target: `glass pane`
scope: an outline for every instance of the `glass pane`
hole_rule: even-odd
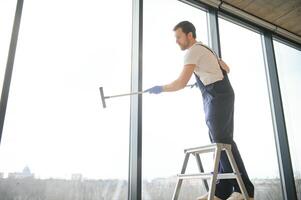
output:
[[[262,50],[261,35],[252,31],[232,23],[223,19],[219,18],[222,56],[224,60],[228,63],[231,69],[229,75],[233,87],[235,92],[234,136],[249,176],[255,187],[255,199],[265,199],[282,200],[282,196],[279,175],[275,143],[269,99],[263,54]]]
[[[3,87],[3,85],[5,70],[7,62],[7,58],[9,50],[9,46],[11,37],[12,30],[14,18],[17,0],[1,0],[0,3],[0,54],[0,101],[1,99],[1,95]]]
[[[274,41],[274,46],[279,78],[283,104],[284,108],[285,120],[288,136],[291,156],[293,166],[295,182],[297,190],[298,199],[301,199],[301,148],[299,144],[301,137],[299,129],[301,122],[301,105],[300,107],[301,95],[300,89],[301,81],[300,79],[301,75],[301,71],[300,67],[301,63],[301,52],[295,49],[277,41]]]
[[[143,175],[143,199],[154,200],[162,200],[171,199],[176,182],[176,174],[180,173],[181,168],[184,157],[183,150],[187,148],[201,146],[210,143],[207,130],[202,111],[202,102],[201,95],[198,89],[189,87],[176,92],[165,93],[158,95],[144,94],[143,99],[143,167],[142,171]],[[146,0],[144,3],[143,68],[143,87],[146,89],[155,85],[167,84],[176,79],[183,68],[183,57],[185,52],[182,51],[176,42],[173,29],[175,25],[182,21],[188,20],[194,24],[196,28],[197,40],[207,44],[207,13],[203,11],[178,1],[170,0],[161,1],[159,0]],[[205,192],[201,180],[196,180],[192,181],[184,180],[180,195],[180,198],[189,199],[193,199]],[[198,172],[195,161],[191,158],[188,165],[187,173],[192,172]],[[195,79],[193,76],[189,84],[195,83]]]
[[[33,0],[24,3],[23,13],[14,70],[0,152],[0,172],[4,173],[4,179],[1,179],[0,196],[4,199],[37,199],[71,200],[127,199],[128,156],[129,126],[129,97],[106,99],[107,108],[103,109],[101,101],[99,87],[103,87],[105,96],[126,92],[130,91],[131,47],[131,32],[132,8],[130,0],[122,1],[58,1]]]

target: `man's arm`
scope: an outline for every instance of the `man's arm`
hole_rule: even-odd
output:
[[[169,84],[165,85],[163,85],[163,92],[167,92],[176,91],[182,89],[186,86],[192,75],[196,66],[195,64],[188,64],[184,66],[182,71],[179,77],[174,81]]]

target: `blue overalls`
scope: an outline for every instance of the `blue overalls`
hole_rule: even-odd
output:
[[[200,79],[194,72],[197,82],[198,86],[201,91],[203,99],[203,104],[205,113],[205,117],[206,123],[209,129],[209,136],[212,143],[222,143],[231,144],[232,148],[232,152],[236,162],[247,191],[250,197],[254,197],[254,187],[250,180],[248,176],[241,157],[236,144],[233,139],[233,133],[234,101],[235,97],[234,92],[227,75],[227,72],[220,67],[222,71],[224,76],[223,80],[221,80],[205,86]],[[222,199],[226,199],[234,192],[241,192],[238,184],[236,179],[219,179],[216,185],[216,190],[215,195]],[[230,164],[225,152],[222,151],[220,160],[219,165],[219,173],[231,173],[233,172]]]

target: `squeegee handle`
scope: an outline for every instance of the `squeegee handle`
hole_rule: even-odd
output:
[[[126,96],[130,95],[141,94],[145,93],[145,91],[140,91],[138,92],[128,93],[116,95],[108,96],[103,97],[105,98],[105,99],[117,97]],[[186,87],[190,87],[193,85],[186,85]]]
[[[111,98],[125,96],[138,94],[142,94],[145,92],[141,91],[139,92],[127,93],[123,94],[108,96],[103,97],[105,98],[108,99],[106,98]]]

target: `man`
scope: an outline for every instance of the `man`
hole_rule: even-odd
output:
[[[212,143],[224,143],[231,144],[232,148],[232,152],[245,185],[250,199],[254,199],[254,187],[248,176],[236,144],[233,139],[233,125],[234,103],[234,92],[228,78],[227,73],[229,70],[223,61],[218,58],[213,51],[201,43],[196,41],[196,31],[194,25],[187,21],[182,21],[174,27],[174,29],[177,44],[180,46],[181,50],[187,50],[184,59],[184,66],[182,71],[178,78],[169,84],[160,86],[155,86],[146,90],[148,93],[158,94],[162,92],[167,92],[176,91],[182,89],[186,86],[192,75],[194,73],[197,82],[196,83],[202,94],[206,123],[209,129],[209,136]],[[237,182],[235,179],[222,179],[217,181],[216,185],[215,200],[242,200],[244,199]],[[225,152],[223,151],[221,155],[221,159],[219,165],[219,173],[231,173],[232,169]],[[208,194],[198,198],[198,200],[207,200]]]

